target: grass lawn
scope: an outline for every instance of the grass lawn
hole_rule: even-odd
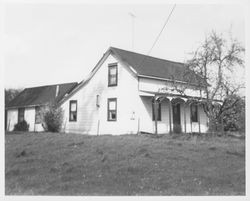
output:
[[[157,138],[145,135],[101,136],[90,136],[73,134],[33,133],[13,134],[5,134],[5,195],[245,195],[245,140],[227,137],[197,138],[187,136],[174,137],[167,135]]]

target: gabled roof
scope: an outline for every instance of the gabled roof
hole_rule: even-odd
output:
[[[138,76],[146,76],[153,77],[161,79],[176,80],[174,81],[189,82],[190,84],[194,84],[199,85],[201,80],[198,81],[199,77],[189,70],[188,69],[184,64],[185,63],[176,62],[149,56],[129,51],[120,49],[114,47],[110,47],[110,49],[113,53],[117,55],[124,61],[134,69],[138,74]]]
[[[59,104],[61,104],[64,102],[74,94],[88,83],[95,74],[107,57],[111,54],[117,57],[117,59],[125,63],[131,67],[136,75],[140,77],[146,76],[150,78],[157,78],[161,80],[177,81],[184,82],[195,85],[199,87],[202,86],[199,84],[205,81],[201,82],[201,78],[199,77],[193,72],[189,70],[185,67],[184,63],[175,62],[162,59],[149,56],[113,47],[110,47],[103,55],[96,65],[85,80],[78,84],[78,86],[73,89],[69,95],[61,100]]]
[[[70,93],[77,85],[77,81],[72,83],[57,84],[53,85],[43,86],[28,88],[25,89],[6,106],[8,108],[25,107],[41,105],[44,105],[48,103],[57,103],[66,95],[64,94]],[[59,87],[59,91],[57,97],[56,96],[56,89],[58,85]]]

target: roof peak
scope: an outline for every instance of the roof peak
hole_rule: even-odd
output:
[[[179,64],[183,65],[184,63],[183,62],[179,62],[165,59],[153,56],[151,56],[144,54],[133,51],[123,49],[111,46],[110,47],[109,49],[115,49],[128,52],[131,53],[136,54],[147,57],[155,59],[162,60],[168,62]]]

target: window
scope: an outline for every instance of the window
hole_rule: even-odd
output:
[[[117,79],[118,75],[117,68],[117,63],[113,64],[109,64],[108,73],[108,86],[117,86]]]
[[[40,124],[41,122],[41,108],[38,106],[36,106],[35,109],[35,124]]]
[[[161,104],[158,100],[157,103],[158,101],[157,107],[158,105],[158,111],[157,109],[158,116],[157,114],[158,118],[157,116],[157,121],[161,121]],[[156,100],[153,100],[152,103],[152,120],[155,121],[155,106],[154,101]]]
[[[24,121],[25,120],[24,117],[25,108],[19,108],[18,111],[18,123]]]
[[[77,121],[77,101],[76,100],[72,100],[70,101],[69,112],[69,121]]]
[[[116,121],[117,119],[117,99],[115,98],[109,98],[108,101],[108,109],[107,107],[108,111],[108,121]]]
[[[194,122],[198,122],[198,108],[197,104],[191,104],[191,121]]]

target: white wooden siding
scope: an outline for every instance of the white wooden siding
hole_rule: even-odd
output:
[[[138,116],[138,105],[136,101],[138,100],[138,86],[137,77],[133,74],[129,68],[120,62],[113,56],[109,55],[105,61],[89,82],[76,93],[61,105],[64,111],[64,125],[63,130],[66,132],[71,132],[96,135],[98,130],[98,121],[99,123],[99,134],[114,134],[136,133],[138,128],[137,127],[136,118],[134,121],[131,118],[134,111],[134,116]],[[116,86],[108,87],[108,64],[118,62],[118,85]],[[107,121],[107,98],[117,98],[117,121]],[[77,122],[69,122],[69,100],[77,100]],[[99,95],[99,99],[100,107],[96,107],[96,95]]]
[[[146,78],[139,78],[131,71],[130,67],[120,61],[112,55],[109,55],[101,65],[89,82],[64,102],[61,107],[64,109],[64,119],[62,131],[67,132],[96,135],[109,134],[117,135],[118,134],[134,134],[138,132],[138,130],[153,133],[155,130],[154,122],[152,119],[152,97],[140,96],[140,90],[155,92],[162,88],[168,86],[166,81],[162,81]],[[169,120],[169,100],[165,99],[162,103],[162,119],[158,123],[158,133],[169,133],[170,129]],[[118,85],[116,86],[108,87],[108,64],[118,62]],[[117,121],[107,121],[107,98],[117,98]],[[69,121],[69,100],[77,100],[77,121],[75,122]],[[195,126],[191,124],[190,115],[190,108],[186,105],[186,131],[190,133]],[[201,131],[205,131],[207,119],[200,109],[199,109],[201,121]],[[181,103],[181,119],[182,131],[185,132],[184,117],[184,105]],[[96,107],[96,96],[99,95],[99,103],[100,107]],[[198,90],[189,95],[195,95],[199,96],[199,91]],[[171,114],[172,129],[173,127],[173,118]]]
[[[29,125],[29,131],[36,131],[34,130],[35,128],[35,107],[31,107],[29,108],[25,108],[24,118],[25,120]]]
[[[168,81],[164,81],[155,79],[144,78],[140,78],[139,81],[139,89],[140,91],[155,92],[162,92],[162,93],[166,92],[175,94],[179,94],[178,93],[174,88],[172,84]],[[197,90],[192,87],[193,88],[187,89],[185,91],[186,95],[190,96],[194,96],[199,97],[201,94],[200,90]],[[181,84],[180,85],[181,87]]]
[[[18,110],[16,109],[9,109],[7,112],[7,130],[9,131],[13,131],[14,127],[14,126],[18,121]]]
[[[29,124],[29,131],[44,131],[42,124],[35,124],[35,107],[26,107],[24,113],[24,117],[25,121]],[[19,123],[18,122],[18,109],[9,109],[7,112],[7,130],[9,131],[13,131],[15,124]]]

